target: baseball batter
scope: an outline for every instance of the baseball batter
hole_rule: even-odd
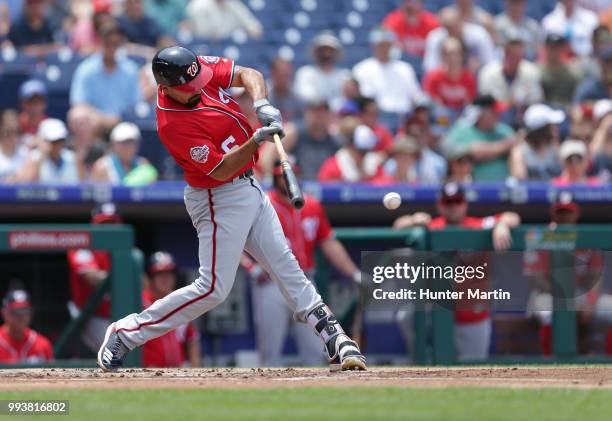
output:
[[[280,112],[268,103],[266,86],[262,75],[254,69],[238,66],[226,58],[196,55],[183,47],[174,46],[160,50],[153,59],[152,69],[158,85],[157,122],[159,138],[182,169],[188,185],[185,189],[185,204],[199,238],[199,276],[193,283],[158,300],[140,314],[131,314],[109,325],[97,358],[99,367],[107,371],[119,368],[127,352],[203,314],[223,302],[230,292],[243,250],[248,252],[267,271],[278,286],[297,320],[309,324],[324,342],[330,362],[337,359],[343,370],[366,369],[365,360],[356,343],[347,336],[312,284],[306,277],[288,246],[277,216],[268,198],[252,175],[258,148],[274,134],[284,135]],[[240,108],[228,92],[229,87],[244,87],[253,99],[258,118],[263,126],[254,132]]]
[[[276,211],[288,243],[301,268],[310,279],[314,279],[316,247],[320,247],[324,255],[340,272],[359,283],[361,279],[361,273],[350,258],[343,245],[336,239],[332,228],[320,202],[312,196],[305,195],[305,206],[300,210],[293,209],[288,198],[286,185],[281,169],[280,161],[276,161],[273,170],[273,189],[268,193],[271,203]],[[287,334],[291,328],[299,353],[302,364],[309,366],[321,365],[324,361],[320,341],[309,327],[302,323],[291,323],[292,311],[283,298],[280,290],[261,267],[246,257],[243,262],[255,283],[253,287],[253,307],[257,344],[260,361],[263,366],[282,366],[282,351]],[[298,169],[293,167],[297,174]]]

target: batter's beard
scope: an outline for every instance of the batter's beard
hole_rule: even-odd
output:
[[[199,95],[195,96],[186,103],[185,105],[190,108],[194,108],[200,101],[200,94],[197,94]]]

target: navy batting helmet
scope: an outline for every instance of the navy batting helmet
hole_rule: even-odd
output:
[[[94,208],[91,213],[92,217],[91,222],[94,224],[113,223],[120,224],[123,222],[122,218],[118,212],[117,208],[115,204],[111,202],[107,202],[100,205]]]
[[[149,263],[147,269],[150,275],[161,272],[176,271],[177,267],[173,257],[170,253],[162,251],[157,251],[151,255],[149,259]]]
[[[188,92],[192,92],[200,90],[209,82],[212,77],[212,71],[209,67],[205,66],[200,63],[196,54],[188,49],[180,46],[174,46],[160,49],[152,60],[152,70],[157,83],[166,86],[175,87]]]

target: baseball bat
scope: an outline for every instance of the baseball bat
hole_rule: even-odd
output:
[[[290,163],[286,152],[285,151],[278,134],[274,134],[273,137],[276,148],[281,164],[281,169],[286,185],[288,195],[290,202],[295,209],[301,209],[304,205],[305,201],[299,184],[296,176]]]

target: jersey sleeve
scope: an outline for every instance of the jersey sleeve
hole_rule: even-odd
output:
[[[213,74],[212,78],[210,82],[214,85],[223,89],[230,89],[233,80],[235,68],[235,62],[229,58],[214,56],[199,56],[200,62],[203,65],[208,67],[212,70]]]
[[[68,251],[68,263],[71,271],[80,274],[90,271],[101,270],[101,269],[97,261],[96,261],[94,253],[90,250],[86,249],[80,249],[76,250],[72,250]]]
[[[195,167],[206,175],[210,175],[223,161],[223,153],[215,145],[211,137],[198,127],[184,124],[177,130],[177,125],[167,125],[159,130],[159,135],[163,138],[165,143],[169,150],[176,160],[186,162]]]

